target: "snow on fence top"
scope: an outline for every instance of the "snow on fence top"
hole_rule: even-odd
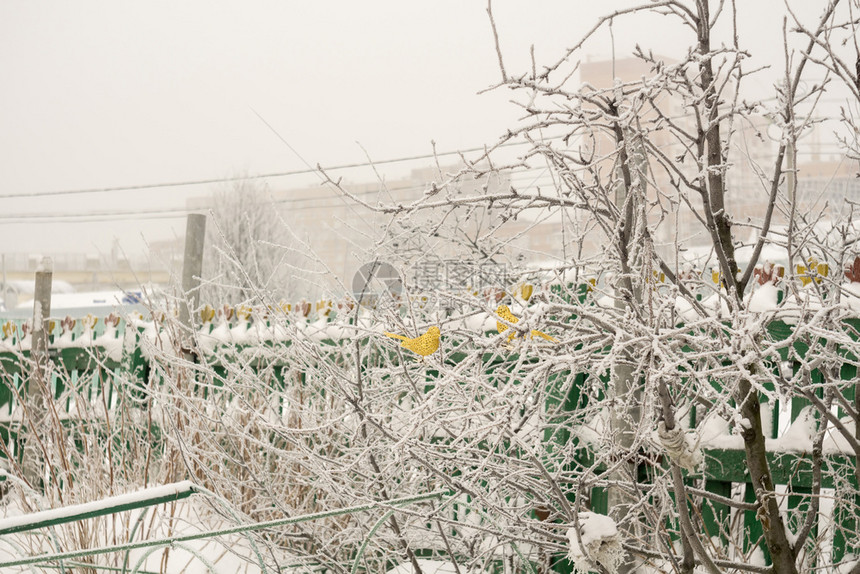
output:
[[[247,305],[213,307],[205,304],[198,313],[198,347],[204,352],[210,352],[221,344],[251,345],[264,341],[286,341],[294,334],[287,329],[288,325],[317,340],[349,339],[375,331],[384,331],[386,326],[375,324],[366,309],[354,314],[354,301],[347,299],[341,301],[322,300],[312,303],[304,300],[294,304],[283,301],[274,306],[254,307]],[[794,324],[802,314],[822,308],[824,290],[817,289],[830,272],[827,265],[810,262],[808,266],[798,265],[795,276],[798,284],[789,289],[784,268],[778,265],[766,264],[755,269],[756,280],[746,297],[747,309],[755,313],[769,314],[771,319]],[[143,332],[144,338],[156,343],[162,339],[161,331],[168,317],[165,312],[156,312],[147,320],[137,312],[124,319],[113,313],[102,319],[90,315],[80,318],[67,317],[51,321],[52,348],[79,348],[102,347],[110,359],[119,360],[126,326],[130,325]],[[712,317],[729,317],[719,274],[714,272],[710,278],[711,288],[700,289],[696,296],[701,310],[696,310],[692,302],[680,296],[676,297],[674,308],[680,321],[691,323],[701,319],[702,310]],[[849,316],[860,317],[860,256],[853,266],[845,270],[843,283],[834,290],[832,284],[828,290],[838,295],[840,308]],[[0,320],[0,352],[29,351],[31,343],[32,321]],[[566,289],[599,308],[614,308],[614,298],[609,294],[601,294],[597,279],[591,278],[579,285],[567,284]],[[497,318],[484,310],[446,319],[450,327],[487,332],[494,328]],[[525,305],[534,291],[553,291],[559,295],[561,285],[549,283],[537,288],[528,284],[519,284],[510,292],[514,300]],[[500,290],[489,290],[482,295],[492,307],[505,293]],[[666,278],[655,275],[655,281],[662,283]]]
[[[277,306],[265,308],[221,306],[218,310],[206,304],[198,313],[197,350],[205,355],[215,355],[221,350],[248,349],[257,357],[267,349],[278,352],[270,343],[288,343],[298,338],[321,342],[377,336],[394,327],[376,322],[369,311],[355,308],[353,301],[319,301],[314,304],[303,301],[296,304],[281,303]],[[123,356],[136,355],[138,361],[151,361],[156,354],[175,352],[169,318],[163,313],[146,320],[138,315],[122,319],[116,313],[100,319],[91,315],[78,319],[66,318],[51,323],[52,347],[61,354],[65,351],[96,352],[100,358],[114,361],[110,368],[119,368]],[[798,268],[799,288],[785,291],[784,272],[779,267],[766,265],[756,271],[757,280],[747,298],[748,310],[765,314],[784,331],[801,311],[819,308],[822,303],[818,287],[827,275],[827,267]],[[773,436],[768,439],[768,447],[775,451],[803,453],[812,451],[808,415],[794,416],[781,437]],[[740,438],[726,420],[711,416],[701,421],[699,447],[732,450],[741,450]],[[31,330],[28,322],[8,321],[0,324],[0,366],[4,366],[3,355],[29,351]],[[449,318],[442,328],[443,333],[459,330],[489,334],[498,329],[498,317],[492,313],[480,311]],[[856,272],[846,272],[845,277],[851,281],[839,286],[840,307],[847,311],[846,317],[860,317],[860,257]],[[605,296],[601,297],[596,281],[591,280],[578,286],[568,285],[568,293],[576,293],[582,304],[611,309],[614,303]],[[541,315],[546,303],[535,303],[529,298],[535,290],[553,290],[558,294],[557,286],[547,285],[539,289],[518,287],[513,298],[523,309],[528,306],[533,315]],[[824,446],[826,453],[853,454],[852,446],[838,436],[827,437]],[[682,320],[701,319],[687,302],[679,297],[676,307]],[[702,307],[716,314],[720,313],[719,295],[716,291],[701,299]],[[577,433],[585,442],[595,443],[598,439],[588,425],[601,426],[597,418],[578,429]],[[772,404],[764,406],[765,418],[775,417]],[[489,293],[487,302],[490,307],[499,301],[497,294]],[[712,277],[716,288],[720,277]],[[846,420],[844,424],[850,427],[854,422]],[[229,356],[238,357],[234,351]]]

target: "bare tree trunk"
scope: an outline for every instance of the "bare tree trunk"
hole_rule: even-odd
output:
[[[708,0],[700,0],[697,24],[698,46],[702,60],[700,64],[701,84],[704,93],[706,129],[700,142],[706,150],[707,187],[703,194],[704,210],[722,272],[722,280],[730,307],[739,306],[743,294],[739,292],[738,266],[735,256],[731,225],[725,206],[725,180],[718,96],[711,59],[705,56],[711,52],[710,39],[711,20]],[[767,463],[765,439],[762,429],[759,395],[748,379],[742,379],[738,386],[736,399],[740,405],[741,414],[750,424],[742,433],[750,475],[761,507],[760,514],[768,547],[772,557],[774,574],[793,574],[797,572],[791,545],[787,538],[785,525],[779,512],[774,486]]]
[[[634,369],[630,362],[629,353],[621,353],[622,358],[614,368],[613,377],[614,381],[615,403],[612,412],[611,424],[615,439],[621,450],[627,458],[617,469],[610,478],[615,482],[627,482],[636,478],[636,461],[631,452],[633,448],[635,430],[630,420],[638,420],[639,415],[638,402],[633,398],[635,393]],[[635,530],[628,517],[630,506],[633,501],[629,493],[621,487],[611,486],[607,493],[609,510],[614,520],[628,530]],[[618,569],[618,573],[625,574],[632,572],[635,568],[635,561],[628,555]],[[630,538],[634,538],[634,533],[630,532]]]
[[[757,500],[760,504],[759,518],[762,523],[765,539],[773,561],[773,574],[796,574],[797,570],[791,545],[786,535],[786,527],[781,515],[767,461],[765,439],[762,427],[761,412],[758,393],[753,389],[749,379],[742,379],[738,386],[736,399],[740,406],[741,415],[748,423],[742,433],[751,482],[754,486]]]
[[[617,349],[618,354],[612,375],[614,386],[615,399],[611,422],[613,432],[626,460],[618,466],[612,481],[623,482],[637,479],[637,466],[634,448],[636,425],[641,416],[639,405],[641,393],[637,389],[634,359],[630,348]],[[616,123],[614,129],[616,144],[620,147],[619,172],[620,178],[617,184],[615,201],[621,222],[618,228],[619,235],[616,240],[623,274],[616,289],[614,302],[616,309],[623,310],[630,305],[641,305],[641,294],[635,291],[630,272],[632,267],[631,254],[633,232],[637,211],[635,207],[638,196],[633,194],[631,170],[639,167],[635,165],[631,166],[631,158],[627,151],[629,143],[622,128]],[[629,530],[630,538],[635,538],[635,525],[630,522],[628,514],[633,501],[629,493],[620,487],[610,487],[607,492],[609,508],[617,522]],[[629,555],[617,570],[621,574],[626,574],[635,570],[635,562]],[[617,114],[617,110],[612,106],[612,113]]]

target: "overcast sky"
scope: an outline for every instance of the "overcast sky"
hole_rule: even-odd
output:
[[[145,240],[165,239],[184,232],[184,219],[128,219],[127,215],[93,223],[80,215],[103,211],[133,212],[183,208],[185,198],[210,192],[211,185],[11,199],[2,196],[196,180],[299,170],[310,164],[335,165],[364,161],[366,152],[376,161],[430,153],[432,139],[440,151],[471,148],[495,141],[519,116],[507,89],[478,95],[500,77],[484,0],[262,1],[3,1],[0,8],[0,253],[27,252],[109,251],[113,237],[130,253],[142,252]],[[493,7],[509,73],[527,70],[531,43],[538,61],[551,62],[595,23],[598,14],[630,3],[565,0],[495,0]],[[781,74],[782,0],[742,1],[741,36],[760,63],[774,63]],[[629,56],[635,42],[668,56],[679,55],[690,40],[660,17],[620,20],[613,28],[617,57]],[[595,36],[584,53],[607,59],[614,49],[607,32]],[[70,213],[77,223],[35,223],[22,216]],[[272,178],[270,187],[282,189],[314,182],[313,176]],[[371,179],[372,172],[342,174],[353,180]],[[793,2],[816,14],[818,2]],[[755,81],[766,94],[771,76]],[[418,164],[390,167],[392,176]]]

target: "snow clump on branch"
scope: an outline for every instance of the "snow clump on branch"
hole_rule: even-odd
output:
[[[584,574],[595,569],[596,564],[603,566],[610,574],[614,574],[623,560],[624,554],[616,524],[613,519],[607,516],[590,512],[580,512],[578,516],[579,532],[576,527],[568,529],[567,536],[570,542],[570,550],[567,556],[573,564],[576,571]]]

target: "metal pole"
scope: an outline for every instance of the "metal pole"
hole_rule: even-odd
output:
[[[148,488],[134,493],[109,497],[99,501],[45,510],[25,515],[14,516],[0,520],[0,536],[21,532],[25,532],[122,512],[177,501],[189,497],[200,490],[190,480]]]
[[[442,491],[435,491],[429,493],[384,501],[374,502],[350,507],[311,514],[225,528],[224,529],[143,541],[90,549],[33,556],[0,563],[0,569],[16,566],[68,560],[90,556],[143,548],[167,546],[188,541],[205,539],[289,525],[326,518],[335,517],[382,508],[412,504],[435,498],[441,498],[448,493]]]

